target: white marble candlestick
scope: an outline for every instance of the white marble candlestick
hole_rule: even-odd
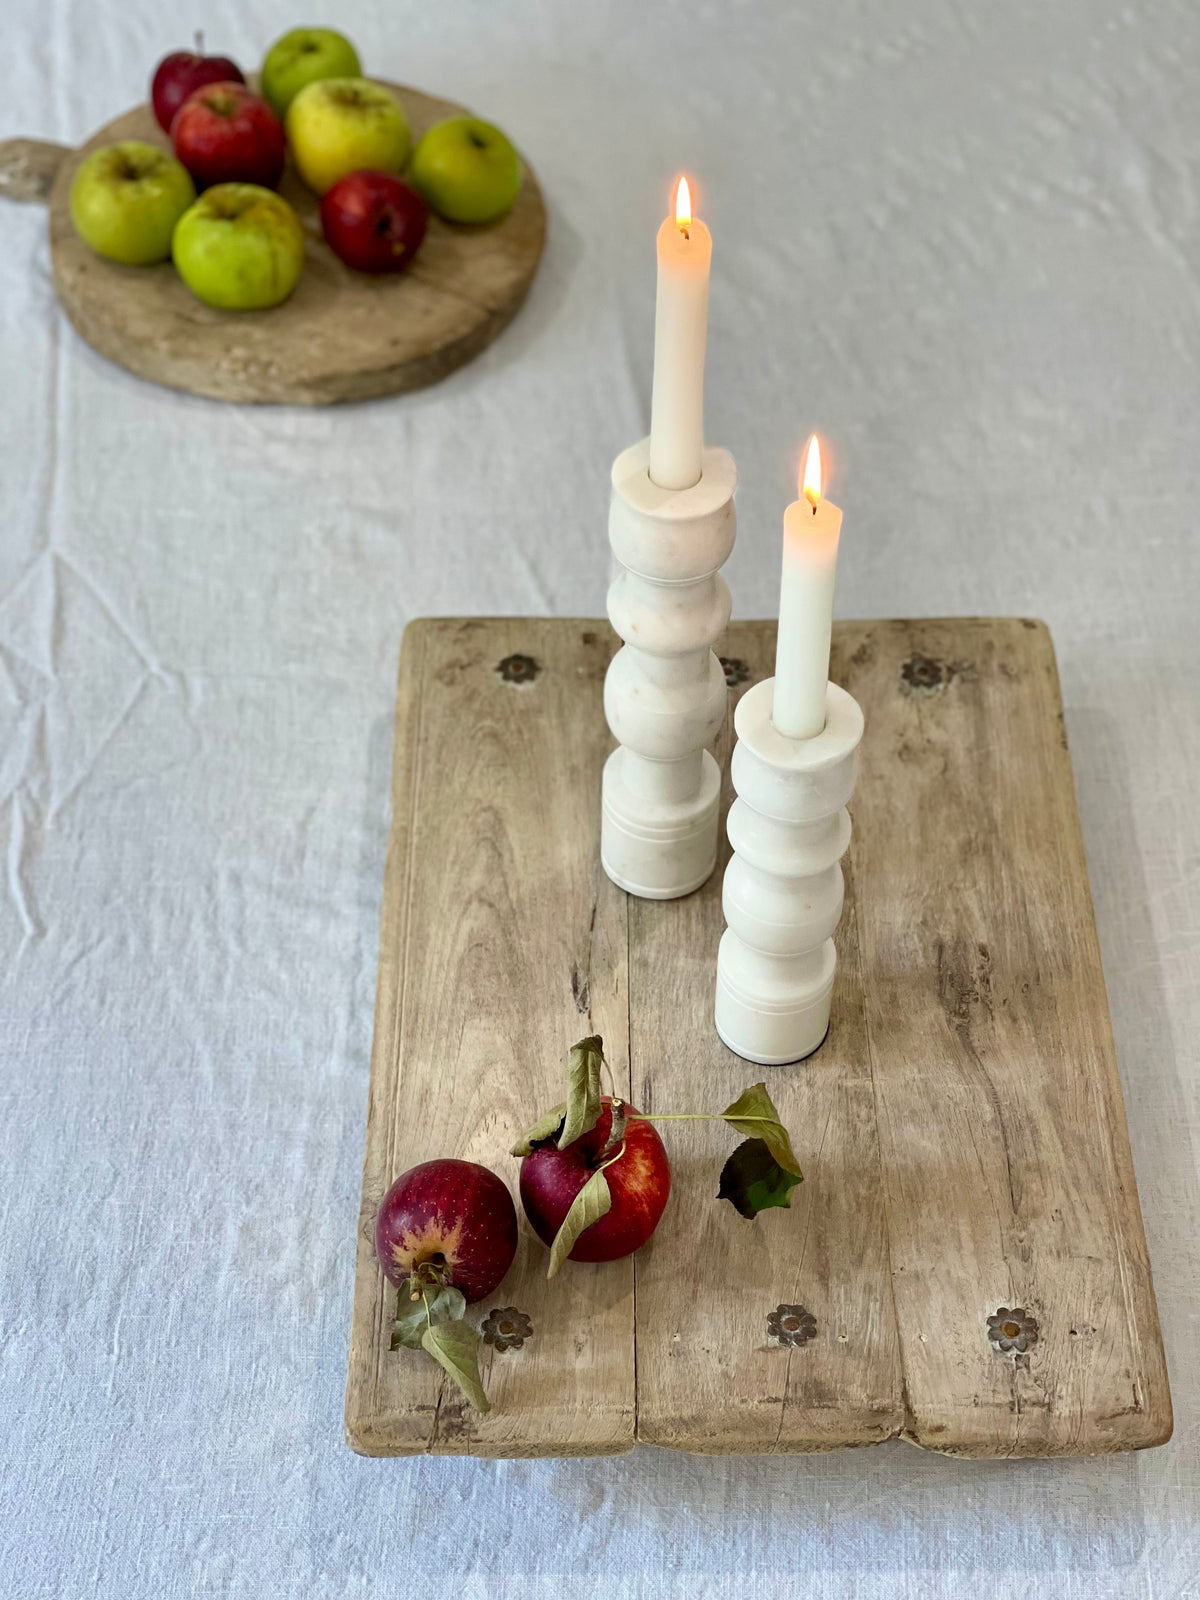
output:
[[[622,569],[608,591],[608,615],[624,646],[610,663],[605,682],[605,714],[619,747],[606,762],[603,777],[601,854],[604,870],[613,881],[634,895],[654,899],[675,898],[697,889],[713,872],[717,855],[720,772],[706,746],[720,729],[725,714],[727,691],[723,670],[710,646],[729,621],[731,595],[719,571],[734,546],[736,467],[728,451],[709,447],[703,449],[701,479],[690,488],[670,490],[653,483],[649,475],[649,439],[624,450],[613,465],[609,533],[611,547]]]
[[[730,1049],[747,1060],[772,1066],[797,1061],[817,1050],[828,1029],[836,960],[832,935],[841,917],[845,887],[839,862],[850,842],[851,824],[845,807],[855,787],[857,751],[864,725],[861,709],[850,694],[832,683],[827,686],[825,729],[813,738],[794,740],[780,734],[771,721],[774,679],[757,683],[740,701],[735,716],[736,741],[731,770],[737,797],[729,812],[727,830],[734,852],[724,875],[723,906],[727,927],[719,946],[715,1017],[717,1032]]]

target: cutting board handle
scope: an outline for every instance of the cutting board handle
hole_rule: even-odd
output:
[[[17,137],[0,143],[0,195],[14,200],[46,203],[60,164],[71,152],[70,147],[51,142]]]

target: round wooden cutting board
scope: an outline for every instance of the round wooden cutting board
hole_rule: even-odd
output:
[[[169,262],[150,268],[124,267],[99,258],[74,234],[67,207],[70,183],[82,157],[98,146],[133,137],[170,148],[148,105],[141,105],[110,123],[58,163],[49,192],[50,234],[54,279],[60,302],[77,331],[98,351],[144,379],[218,399],[315,405],[401,393],[435,382],[477,355],[502,331],[523,302],[543,249],[546,214],[539,186],[527,164],[515,208],[501,221],[481,228],[448,224],[431,215],[425,240],[411,269],[399,276],[373,277],[346,269],[321,238],[318,199],[302,185],[289,164],[279,189],[299,214],[308,241],[305,267],[292,297],[269,311],[231,312],[207,308],[190,293]],[[31,198],[53,148],[21,141],[9,146],[10,176],[0,175],[0,192]],[[415,143],[432,123],[464,109],[405,86],[390,84],[406,110]],[[11,161],[19,142],[24,165],[14,177]]]

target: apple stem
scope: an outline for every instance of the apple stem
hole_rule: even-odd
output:
[[[194,35],[195,53],[202,56],[204,52],[204,35],[202,30],[196,29]]]
[[[423,1261],[414,1266],[407,1279],[405,1286],[409,1292],[410,1301],[415,1302],[422,1299],[425,1295],[427,1287],[434,1285],[442,1288],[445,1283],[445,1273],[435,1262]],[[426,1299],[426,1308],[428,1313],[428,1303]]]
[[[618,1144],[624,1149],[624,1137],[628,1114],[628,1109],[624,1101],[614,1095],[611,1105],[611,1119],[609,1136],[599,1153],[601,1163]]]

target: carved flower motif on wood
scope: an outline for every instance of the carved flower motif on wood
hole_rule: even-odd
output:
[[[817,1330],[816,1318],[803,1305],[780,1304],[767,1318],[767,1327],[769,1336],[776,1338],[781,1345],[798,1348],[813,1338]]]
[[[493,1309],[481,1324],[480,1333],[485,1343],[493,1347],[499,1353],[521,1348],[526,1340],[533,1336],[532,1320],[513,1306]]]
[[[1023,1308],[1000,1307],[995,1314],[988,1317],[987,1322],[988,1339],[999,1352],[1023,1354],[1038,1341],[1038,1325],[1035,1318]]]

